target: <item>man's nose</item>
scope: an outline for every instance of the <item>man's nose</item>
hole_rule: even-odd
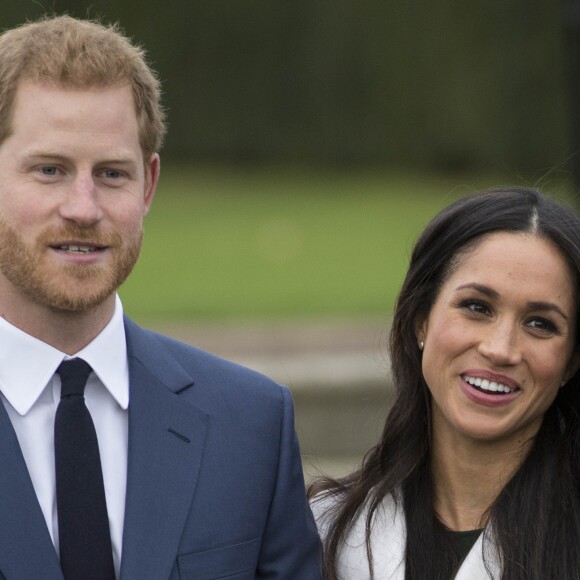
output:
[[[72,182],[59,209],[59,213],[63,219],[73,221],[81,226],[90,226],[102,219],[103,213],[99,203],[98,192],[92,175],[78,175]]]

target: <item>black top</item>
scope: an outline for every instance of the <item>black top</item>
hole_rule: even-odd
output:
[[[445,532],[448,536],[453,547],[453,551],[461,563],[465,558],[479,537],[483,530],[481,529],[475,529],[477,530],[457,531],[446,530]]]
[[[445,557],[436,564],[436,568],[443,566],[437,572],[434,577],[439,578],[454,578],[461,565],[483,531],[482,529],[478,529],[465,531],[455,531],[448,528],[436,518],[436,532],[439,537],[438,545],[440,550],[444,550]]]

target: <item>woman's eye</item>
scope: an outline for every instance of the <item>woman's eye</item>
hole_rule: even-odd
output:
[[[461,307],[466,309],[473,313],[482,315],[486,315],[490,314],[490,308],[483,302],[476,300],[466,300],[461,303]]]
[[[558,329],[556,325],[551,321],[547,319],[540,317],[530,319],[527,323],[528,327],[541,331],[545,333],[557,333]]]

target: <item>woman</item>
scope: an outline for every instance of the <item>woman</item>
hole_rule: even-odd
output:
[[[379,443],[368,453],[358,471],[340,480],[324,479],[311,486],[312,505],[325,545],[325,567],[327,580],[425,580],[430,579],[563,580],[580,578],[580,421],[578,323],[578,293],[580,277],[580,218],[572,211],[530,189],[517,187],[486,191],[454,202],[429,224],[415,246],[394,315],[390,348],[396,398]]]

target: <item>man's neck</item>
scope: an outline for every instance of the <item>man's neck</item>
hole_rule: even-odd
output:
[[[16,304],[12,301],[0,300],[0,316],[13,325],[30,335],[69,355],[73,355],[89,344],[105,327],[112,318],[115,307],[115,295],[113,294],[102,303],[82,312],[57,311],[34,303],[28,303],[25,308],[22,303]]]

